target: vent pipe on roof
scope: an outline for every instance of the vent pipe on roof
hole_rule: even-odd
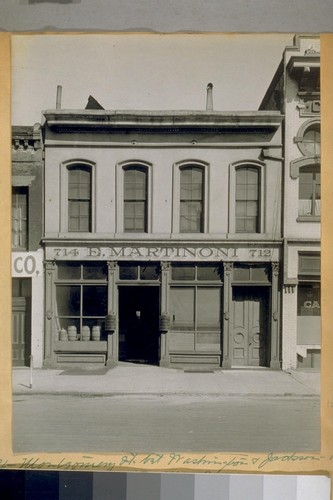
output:
[[[207,88],[206,109],[206,111],[213,111],[213,94],[212,96],[213,85],[212,83],[208,83]]]
[[[61,109],[61,105],[62,91],[62,86],[60,85],[57,86],[56,104],[56,109]]]

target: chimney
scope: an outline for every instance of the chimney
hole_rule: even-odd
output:
[[[56,109],[61,109],[61,104],[62,90],[62,86],[60,85],[57,86],[56,104]]]
[[[206,107],[206,111],[213,111],[213,97],[212,93],[213,85],[212,83],[208,83],[207,88],[207,92]]]

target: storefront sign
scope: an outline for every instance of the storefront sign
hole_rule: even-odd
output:
[[[12,255],[12,277],[35,277],[43,275],[43,260],[41,252],[14,252]]]
[[[144,260],[153,261],[250,261],[256,262],[275,261],[279,260],[279,249],[258,247],[254,248],[236,248],[232,247],[228,248],[220,246],[174,246],[119,246],[97,247],[48,247],[46,250],[46,260],[99,260],[140,261]]]

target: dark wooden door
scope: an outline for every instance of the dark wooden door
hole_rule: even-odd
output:
[[[232,366],[266,366],[267,360],[267,349],[269,336],[268,333],[268,299],[267,288],[245,288],[241,289],[235,287],[233,291],[233,321],[232,344]]]
[[[13,297],[12,314],[12,356],[13,366],[29,366],[31,349],[31,322],[30,317],[31,303],[30,298],[24,297]]]

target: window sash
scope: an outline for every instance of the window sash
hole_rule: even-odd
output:
[[[124,232],[147,232],[147,224],[148,216],[147,211],[148,205],[147,200],[148,196],[147,192],[148,180],[148,173],[146,169],[141,167],[124,168]]]
[[[12,197],[12,244],[13,248],[27,249],[28,237],[28,195],[27,190],[18,189],[14,189]]]
[[[72,167],[68,169],[68,232],[91,232],[91,217],[92,213],[91,198],[91,169],[89,168],[77,166],[79,167]]]
[[[180,232],[189,233],[199,233],[203,232],[204,210],[203,200],[204,182],[204,170],[200,167],[186,167],[180,169],[180,221],[179,228]]]
[[[299,175],[299,193],[298,214],[301,216],[320,216],[321,211],[320,190],[321,184],[320,177],[320,173],[316,172],[301,171]]]
[[[236,232],[257,233],[259,232],[260,202],[260,174],[258,168],[247,167],[236,169],[236,187],[235,226]]]

